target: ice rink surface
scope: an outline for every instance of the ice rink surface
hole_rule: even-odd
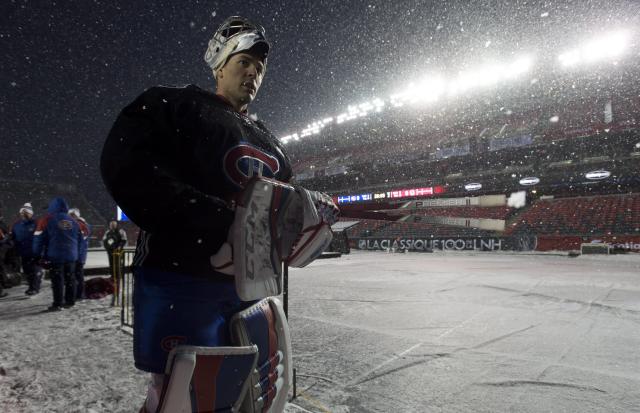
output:
[[[640,412],[640,256],[579,257],[480,253],[390,254],[370,252],[356,252],[340,259],[317,261],[307,268],[291,271],[290,296],[290,321],[294,343],[294,360],[298,375],[298,398],[295,402],[312,411],[353,412],[587,412]]]
[[[297,397],[286,411],[294,412],[640,412],[640,255],[573,257],[554,255],[521,255],[502,253],[471,253],[395,254],[356,251],[339,259],[318,260],[305,269],[290,269],[289,311],[297,379]],[[143,401],[146,375],[133,369],[131,337],[119,330],[119,312],[109,306],[110,298],[88,302],[60,313],[42,313],[52,299],[48,282],[39,296],[24,300],[23,287],[12,288],[9,297],[0,299],[0,412],[135,412]]]

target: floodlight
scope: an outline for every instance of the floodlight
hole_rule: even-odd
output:
[[[527,57],[522,57],[518,59],[509,65],[506,69],[505,73],[506,77],[515,77],[530,70],[533,62],[531,57],[525,56]]]
[[[581,63],[591,63],[610,59],[614,59],[624,54],[629,46],[630,33],[627,31],[617,31],[601,36],[597,39],[592,40],[577,48],[560,54],[558,58],[562,66],[566,67],[575,66]]]

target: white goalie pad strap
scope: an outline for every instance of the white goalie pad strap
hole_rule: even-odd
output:
[[[227,242],[225,242],[216,253],[210,258],[210,262],[215,271],[225,274],[230,275],[235,275],[235,270],[233,260],[233,247]]]
[[[231,335],[236,344],[243,346],[254,344],[258,346],[258,360],[251,378],[251,382],[240,411],[253,413],[264,412],[283,412],[287,399],[287,395],[292,385],[293,375],[292,361],[291,340],[288,324],[280,301],[274,297],[270,297],[259,302],[233,317],[231,323]]]
[[[157,413],[183,413],[221,411],[238,411],[250,386],[250,377],[256,366],[258,355],[258,348],[254,345],[238,347],[220,347],[178,346],[171,351],[168,358],[165,373],[168,378],[162,391],[157,409]]]
[[[328,247],[331,242],[333,236],[330,226],[330,222],[325,221],[325,215],[329,215],[330,208],[326,207],[324,202],[317,202],[323,194],[302,189],[299,189],[299,194],[302,199],[303,211],[303,228],[299,235],[291,253],[287,260],[288,265],[295,267],[303,267],[307,265],[320,255]]]
[[[233,261],[234,265],[236,290],[240,298],[245,301],[250,301],[281,294],[282,290],[282,256],[281,252],[283,243],[293,244],[297,228],[293,230],[286,230],[288,225],[296,225],[295,221],[287,222],[288,211],[293,203],[299,203],[294,188],[280,182],[263,178],[254,178],[245,188],[242,198],[237,204],[233,234]],[[302,228],[299,222],[298,227]]]

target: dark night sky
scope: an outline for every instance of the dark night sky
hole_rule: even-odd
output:
[[[209,38],[224,18],[237,13],[262,24],[273,46],[265,80],[252,109],[279,136],[302,130],[308,122],[341,112],[349,103],[386,96],[426,70],[449,72],[479,57],[503,57],[521,51],[556,52],[559,45],[579,40],[597,27],[638,27],[639,5],[634,1],[494,1],[472,2],[380,1],[181,1],[135,1],[129,0],[81,1],[4,1],[0,7],[0,148],[0,178],[51,181],[78,184],[92,199],[107,202],[97,168],[103,140],[120,109],[146,88],[155,85],[181,85],[192,83],[213,90],[214,83],[202,58]]]

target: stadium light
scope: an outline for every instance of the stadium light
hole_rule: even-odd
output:
[[[527,55],[507,64],[491,63],[469,71],[460,72],[457,78],[449,84],[448,91],[449,95],[454,95],[471,89],[496,85],[501,81],[513,79],[530,70],[533,62],[532,58]]]
[[[338,124],[361,117],[363,117],[374,111],[379,113],[384,108],[385,102],[379,98],[375,98],[370,102],[364,102],[359,104],[353,105],[349,105],[346,113],[342,113],[336,116],[336,123]]]
[[[509,78],[513,78],[518,76],[529,71],[533,64],[533,58],[529,56],[524,56],[519,58],[510,64],[506,69],[505,73],[505,77]]]
[[[392,95],[391,100],[396,103],[394,106],[401,106],[405,103],[417,104],[426,103],[431,103],[437,101],[443,93],[446,87],[446,82],[439,76],[435,76],[431,77],[426,77],[417,84],[411,83],[406,90],[398,94]]]
[[[533,63],[532,57],[524,56],[506,64],[494,63],[482,66],[472,70],[459,73],[457,77],[452,80],[448,80],[441,76],[437,75],[426,76],[417,83],[411,83],[405,90],[391,95],[387,101],[377,98],[370,101],[357,104],[348,105],[347,111],[339,114],[334,117],[329,117],[322,120],[313,122],[298,134],[287,135],[281,139],[285,144],[292,140],[298,140],[307,136],[319,134],[326,125],[334,122],[339,124],[366,116],[373,112],[381,112],[387,104],[397,108],[409,104],[413,105],[437,102],[444,95],[454,95],[472,89],[496,85],[502,82],[516,78],[530,70]]]
[[[569,50],[559,55],[558,59],[563,67],[571,67],[576,66],[582,63],[588,64],[601,61],[612,59],[614,60],[625,53],[629,46],[630,42],[630,33],[627,31],[616,31],[602,36],[596,39],[590,41],[575,49]]]

